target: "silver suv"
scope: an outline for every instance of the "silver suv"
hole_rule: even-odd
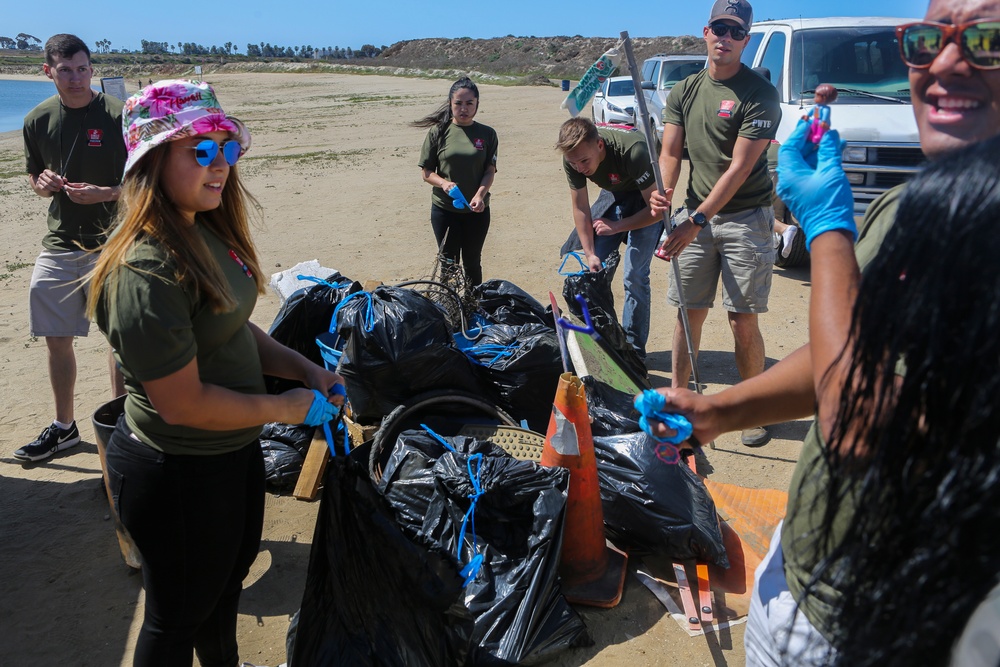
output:
[[[641,72],[642,87],[646,100],[650,126],[658,137],[662,139],[663,129],[663,115],[666,99],[671,89],[676,83],[706,67],[707,55],[670,55],[658,54],[643,61]]]

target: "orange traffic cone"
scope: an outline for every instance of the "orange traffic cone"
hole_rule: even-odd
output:
[[[541,460],[543,466],[567,468],[570,472],[566,517],[564,525],[562,554],[559,569],[562,580],[562,591],[568,602],[606,608],[615,607],[621,599],[626,568],[627,556],[607,545],[604,533],[603,513],[598,482],[596,461],[584,386],[578,377],[568,372],[560,376]]]

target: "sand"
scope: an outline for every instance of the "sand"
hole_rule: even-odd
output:
[[[44,342],[28,335],[27,296],[31,269],[45,229],[46,205],[25,184],[20,132],[0,133],[0,405],[0,619],[0,665],[128,665],[142,613],[141,577],[122,563],[109,514],[90,415],[110,397],[106,363],[107,345],[95,327],[77,343],[76,411],[84,443],[45,462],[24,465],[11,452],[34,438],[53,416]],[[374,76],[247,74],[209,76],[226,110],[246,121],[253,133],[253,148],[241,164],[245,180],[264,208],[264,224],[255,234],[267,271],[276,272],[312,258],[357,280],[377,279],[390,283],[429,276],[435,247],[429,224],[430,187],[422,182],[416,164],[424,134],[407,123],[432,111],[446,98],[449,81]],[[564,115],[559,88],[481,86],[480,121],[497,129],[500,139],[499,171],[492,192],[493,222],[484,253],[484,274],[509,279],[544,301],[550,289],[559,295],[558,249],[571,228],[568,188],[553,144]],[[300,604],[318,504],[269,495],[261,553],[245,585],[238,628],[243,658],[265,666],[284,662],[287,621]],[[688,638],[647,590],[629,575],[621,605],[609,611],[582,610],[595,646],[566,653],[556,665],[742,665],[743,625],[710,637]],[[808,422],[775,425],[771,444],[759,450],[741,447],[737,434],[722,436],[708,455],[714,480],[761,488],[786,489]],[[807,339],[808,271],[776,269],[769,312],[760,319],[770,365],[788,354]],[[668,384],[674,312],[664,304],[669,265],[654,259],[652,327],[648,362],[655,385]],[[700,364],[702,378],[712,393],[738,381],[725,314],[716,309],[706,322]],[[267,329],[280,302],[270,293],[259,301],[252,320]]]

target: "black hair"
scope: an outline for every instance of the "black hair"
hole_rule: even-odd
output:
[[[85,43],[77,36],[70,34],[55,34],[46,41],[44,48],[46,63],[51,66],[55,64],[55,57],[58,56],[65,59],[70,59],[77,53],[82,51],[87,55],[88,61],[91,59],[91,52]]]
[[[449,91],[448,97],[445,103],[434,112],[418,120],[411,123],[411,126],[421,128],[437,127],[439,136],[446,130],[448,125],[452,120],[451,103],[456,92],[462,89],[470,90],[478,102],[479,96],[479,90],[475,83],[468,77],[462,77],[453,83]]]
[[[856,508],[841,539],[814,574],[813,584],[822,577],[841,591],[833,626],[836,665],[948,665],[952,646],[975,608],[1000,579],[1000,274],[995,268],[1000,257],[1000,171],[995,164],[1000,145],[999,136],[934,162],[908,185],[882,249],[864,273],[854,310],[847,349],[852,371],[823,460],[830,476],[821,535],[832,536],[840,508]]]

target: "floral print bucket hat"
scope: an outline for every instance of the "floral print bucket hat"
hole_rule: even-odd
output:
[[[166,142],[216,131],[226,131],[241,145],[241,156],[250,148],[251,140],[249,131],[241,121],[227,115],[220,106],[212,87],[208,83],[177,79],[160,81],[146,87],[125,102],[123,114],[123,133],[128,152],[128,156],[124,171],[125,176],[149,150]]]

